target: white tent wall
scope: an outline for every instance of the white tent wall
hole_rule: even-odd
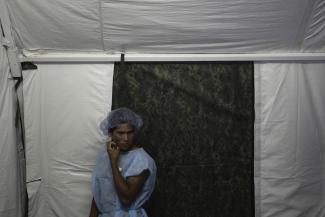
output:
[[[23,82],[26,141],[27,183],[29,202],[29,217],[88,216],[92,198],[90,190],[90,178],[98,150],[104,144],[99,129],[99,123],[107,114],[111,107],[111,99],[114,64],[38,64],[38,70],[28,70],[23,73],[24,80]]]
[[[294,217],[301,216],[316,217],[325,216],[325,121],[325,96],[325,62],[312,62],[270,63],[256,62],[255,67],[255,109],[256,113],[255,128],[255,167],[256,205],[256,216],[267,217],[271,216],[282,217]]]
[[[97,65],[89,64],[38,64],[38,70],[24,71],[24,78],[26,143],[27,151],[27,168],[30,217],[45,216],[88,216],[91,197],[90,190],[90,175],[98,149],[103,142],[98,130],[98,123],[106,114],[110,107],[112,86],[113,66],[102,64]],[[293,217],[300,216],[317,217],[325,215],[325,185],[324,172],[325,131],[324,118],[325,100],[324,96],[325,88],[322,84],[325,80],[325,62],[303,62],[277,63],[255,62],[255,99],[256,103],[255,140],[255,159],[256,217],[263,217],[275,216],[280,217]]]
[[[123,1],[101,0],[78,1],[74,0],[32,0],[28,1],[10,0],[5,0],[9,7],[15,34],[15,38],[19,48],[30,51],[105,51],[111,53],[125,52],[130,53],[234,53],[303,52],[325,52],[324,40],[325,34],[324,22],[325,18],[324,0],[206,0],[202,1],[190,0],[174,0],[170,1],[156,0],[127,0]]]
[[[28,1],[14,0],[0,0],[2,5],[0,9],[2,22],[4,5],[8,6],[10,18],[6,15],[6,41],[0,36],[0,186],[0,217],[21,217],[24,213],[21,183],[25,181],[21,171],[22,163],[20,143],[15,126],[15,115],[17,107],[14,82],[10,77],[13,72],[19,77],[20,70],[16,62],[16,44],[21,54],[21,60],[39,60],[38,69],[25,71],[23,84],[26,139],[27,181],[29,204],[29,217],[88,216],[91,199],[90,186],[90,175],[98,149],[103,143],[98,127],[99,122],[110,108],[113,77],[113,64],[107,62],[107,57],[118,61],[120,53],[126,53],[126,62],[130,54],[130,61],[195,61],[195,54],[202,54],[199,61],[256,60],[267,62],[255,62],[255,187],[256,217],[316,217],[325,216],[325,135],[324,117],[325,103],[325,61],[325,5],[324,0],[174,0],[170,1],[154,0],[113,1],[109,0],[32,0]],[[8,43],[10,55],[1,43]],[[310,61],[290,62],[283,61],[304,59]],[[163,57],[154,54],[177,55]],[[284,62],[268,62],[280,59]]]
[[[0,44],[0,124],[1,128],[0,133],[0,196],[0,217],[22,217],[24,213],[23,209],[22,198],[21,185],[23,181],[23,177],[21,177],[20,168],[20,163],[18,147],[19,140],[15,125],[17,103],[17,99],[15,89],[15,82],[12,77],[10,70],[7,51],[1,43]],[[1,26],[0,27],[0,41],[1,42],[3,38]]]

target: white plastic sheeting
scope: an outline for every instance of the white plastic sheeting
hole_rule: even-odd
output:
[[[255,101],[256,105],[255,142],[255,174],[256,196],[256,216],[267,217],[298,217],[316,217],[325,216],[325,99],[325,62],[304,63],[292,62],[290,63],[255,63]]]
[[[10,70],[6,51],[1,43],[0,44],[0,130],[0,195],[0,217],[18,217],[22,216],[21,204],[20,201],[21,197],[20,186],[20,180],[19,161],[17,151],[18,148],[17,143],[17,137],[15,125],[16,109],[17,107],[14,87],[15,83],[10,74]],[[0,27],[0,42],[2,39],[2,31]]]
[[[29,217],[48,216],[88,216],[91,197],[90,188],[90,173],[94,164],[98,148],[102,145],[101,138],[98,129],[98,124],[110,108],[112,87],[113,65],[101,64],[95,65],[79,64],[38,64],[38,70],[24,71],[25,116],[27,171],[29,202]],[[325,215],[325,156],[325,119],[323,111],[325,110],[325,87],[323,83],[325,79],[325,62],[303,63],[294,62],[288,63],[268,63],[260,62],[255,64],[255,99],[256,103],[255,142],[255,161],[256,217],[293,217],[300,216],[317,217]]]
[[[112,52],[159,53],[228,53],[307,52],[325,52],[324,40],[325,34],[325,5],[323,0],[205,0],[201,1],[193,0],[125,0],[121,1],[103,0],[58,0],[54,1],[46,0],[32,0],[28,1],[14,0],[5,0],[9,6],[16,42],[21,49],[31,50],[80,51],[88,51],[92,50]]]
[[[37,70],[24,71],[24,104],[26,139],[27,183],[29,202],[29,217],[85,216],[89,215],[92,196],[90,190],[90,178],[99,147],[104,143],[98,127],[100,122],[111,108],[112,86],[114,64],[39,64]]]

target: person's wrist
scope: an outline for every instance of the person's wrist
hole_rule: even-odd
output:
[[[115,159],[111,159],[111,165],[113,166],[117,166],[117,160]]]

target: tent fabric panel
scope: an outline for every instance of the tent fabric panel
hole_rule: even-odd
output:
[[[91,201],[90,182],[91,171],[94,165],[98,150],[103,144],[103,138],[100,133],[99,126],[100,121],[106,116],[111,107],[111,99],[114,64],[38,64],[38,70],[24,71],[25,122],[26,136],[27,186],[29,201],[29,215],[34,217],[43,216],[51,217],[58,216],[85,216],[89,214]]]
[[[323,36],[323,16],[324,6],[321,0],[306,1],[302,0],[265,0],[261,1],[251,0],[216,1],[212,0],[205,0],[199,3],[193,0],[153,1],[144,0],[128,1],[114,1],[108,0],[94,1],[71,0],[45,1],[36,0],[30,1],[6,0],[10,10],[16,42],[20,49],[32,50],[77,51],[96,51],[142,53],[246,53],[285,52],[324,52]]]
[[[214,53],[212,52],[224,53],[240,52],[241,53],[278,50],[287,50],[294,51],[301,46],[295,43],[302,17],[299,15],[304,13],[305,7],[307,2],[302,0],[289,0],[284,3],[292,7],[289,11],[282,0],[263,1],[219,1],[205,0],[204,2],[176,0],[178,1],[147,1],[142,0],[117,2],[115,1],[106,0],[102,2],[103,26],[103,32],[105,43],[105,48],[109,50],[112,49],[118,51],[124,50],[127,52],[143,52],[192,53]]]
[[[325,215],[324,202],[325,196],[323,187],[325,183],[324,166],[325,160],[324,156],[325,148],[325,116],[323,112],[325,108],[325,99],[323,95],[325,88],[322,84],[325,79],[325,62],[311,63],[260,63],[255,63],[255,84],[256,88],[255,97],[255,109],[256,113],[255,126],[255,174],[256,196],[256,216],[278,216],[292,217],[301,215],[315,217]]]
[[[10,74],[9,61],[8,63],[7,53],[1,43],[0,45],[0,124],[1,128],[0,133],[0,195],[0,216],[13,217],[22,217],[23,215],[22,211],[20,183],[21,178],[20,175],[17,150],[17,142],[18,140],[15,125],[16,111],[17,107],[15,95],[15,83]],[[0,26],[0,42],[2,39],[2,30]]]
[[[63,50],[77,50],[81,49],[94,50],[102,50],[101,30],[99,8],[97,0],[86,1],[80,0],[68,0],[46,1],[39,0],[25,1],[11,0],[6,2],[9,6],[11,16],[13,24],[13,28],[16,35],[15,37],[18,46],[32,50],[38,49]]]

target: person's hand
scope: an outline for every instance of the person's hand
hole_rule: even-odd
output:
[[[112,162],[116,163],[119,155],[120,151],[119,147],[113,142],[111,141],[106,143],[108,155],[109,155],[111,162]]]

